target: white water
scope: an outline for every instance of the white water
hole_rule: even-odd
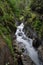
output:
[[[27,37],[26,36],[23,31],[24,25],[22,22],[21,25],[17,27],[17,29],[16,34],[15,32],[17,42],[22,42],[25,46],[26,50],[27,48],[28,54],[32,60],[36,65],[40,65],[38,57],[38,55],[37,51],[33,48],[32,44],[33,40]]]

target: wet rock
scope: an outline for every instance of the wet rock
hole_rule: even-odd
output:
[[[20,33],[17,34],[20,36],[24,35],[20,32]]]
[[[35,65],[28,55],[26,51],[25,46],[23,44],[17,43],[18,44],[18,48],[20,51],[18,52],[22,51],[22,53],[21,54],[17,54],[21,56],[21,61],[23,64],[24,65]]]
[[[23,65],[35,65],[32,60],[31,60],[29,56],[25,55],[22,56]]]
[[[22,48],[22,52],[26,51],[24,50],[26,49]]]
[[[38,49],[39,58],[41,62],[43,63],[43,45],[41,45]],[[42,65],[43,65],[43,64],[42,64]]]
[[[19,55],[17,60],[18,64],[19,65],[23,65],[23,64],[22,60],[21,55]]]
[[[16,56],[17,58],[18,65],[35,65],[28,55],[27,52],[26,48],[25,50],[25,45],[21,42],[19,43],[15,40],[13,38],[13,45],[17,47],[13,47],[16,48],[17,48],[16,51],[17,52],[13,51],[17,54]],[[14,41],[15,41],[15,42],[14,43]]]

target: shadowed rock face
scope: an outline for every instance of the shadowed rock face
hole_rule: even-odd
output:
[[[10,53],[10,50],[9,50],[7,45],[6,44],[3,40],[1,36],[0,38],[0,65],[5,65],[7,63],[10,65],[14,65],[14,62],[12,61],[14,61]]]
[[[36,37],[33,41],[33,46],[36,50],[41,44],[41,40],[40,40],[37,38]]]
[[[39,58],[43,65],[43,45],[41,45],[38,49]]]
[[[23,64],[26,65],[35,65],[32,60],[31,60],[29,56],[25,55],[23,55],[22,60],[23,60]]]

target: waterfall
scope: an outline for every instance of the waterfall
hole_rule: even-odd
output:
[[[32,60],[36,65],[40,65],[38,57],[38,55],[37,51],[33,48],[32,44],[33,40],[27,37],[23,31],[24,25],[22,22],[19,26],[17,26],[16,34],[15,32],[17,42],[20,42],[18,43],[22,42],[22,44],[24,44],[26,49],[27,49],[28,54]]]

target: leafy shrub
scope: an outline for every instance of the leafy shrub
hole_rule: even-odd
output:
[[[33,11],[37,11],[38,13],[43,14],[43,0],[32,0],[31,7],[31,8]]]

